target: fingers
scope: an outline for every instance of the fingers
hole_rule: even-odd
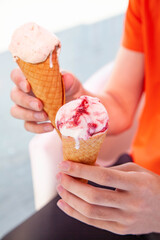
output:
[[[18,88],[16,87],[14,87],[11,92],[11,98],[14,103],[24,108],[25,108],[37,111],[42,111],[43,107],[43,106],[42,102],[38,99],[23,92]]]
[[[101,167],[95,166],[89,166],[84,164],[76,163],[68,161],[62,161],[59,165],[60,170],[72,176],[89,180],[96,183],[100,185],[116,188],[124,190],[128,190],[133,187],[132,186],[134,181],[134,175],[129,172],[125,172],[118,170],[113,170],[115,169]]]
[[[66,102],[70,101],[77,98],[82,95],[85,95],[85,91],[82,85],[78,79],[72,74],[68,72],[63,72],[65,71],[61,72],[65,87],[65,90]]]
[[[24,125],[26,130],[35,133],[43,133],[53,131],[54,128],[51,123],[47,122],[45,123],[43,122],[48,120],[48,116],[47,115],[43,110],[43,104],[40,100],[35,97],[34,96],[31,90],[30,84],[28,82],[25,78],[21,70],[17,68],[18,69],[14,69],[11,73],[11,77],[12,81],[17,85],[13,88],[11,92],[11,97],[12,101],[16,104],[11,109],[11,115],[17,119],[21,119],[25,121]],[[39,123],[42,122],[44,123]]]
[[[60,173],[60,182],[63,187],[64,188],[71,193],[82,199],[88,203],[100,206],[104,206],[118,208],[125,208],[123,207],[127,205],[127,200],[125,197],[123,192],[114,191],[107,189],[98,188],[81,182],[65,174]],[[125,203],[126,201],[126,205]]]
[[[124,222],[126,218],[123,211],[119,209],[115,208],[111,208],[102,206],[100,206],[93,204],[89,204],[88,202],[84,201],[76,196],[65,190],[62,186],[63,185],[59,185],[57,188],[57,190],[59,194],[67,204],[68,204],[82,214],[87,217],[95,219],[113,221]]]
[[[19,106],[16,105],[11,108],[11,115],[16,118],[19,119],[27,121],[35,121],[39,122],[48,120],[48,116],[47,115],[44,111],[38,112],[37,112],[23,108]]]
[[[98,220],[90,218],[87,217],[83,215],[70,206],[62,200],[59,200],[57,204],[60,209],[68,215],[76,219],[89,225],[94,226],[101,229],[105,229],[112,232],[120,234],[125,234],[125,230],[124,226],[116,222],[108,221]]]
[[[44,123],[36,123],[38,122],[43,122],[47,120],[48,120],[47,114],[43,111],[39,112],[37,112],[30,110],[25,109],[19,106],[16,105],[11,108],[11,115],[16,118],[19,119],[25,120],[24,126],[26,130],[35,133],[41,133],[50,132],[54,130],[54,128],[51,123],[48,122]]]
[[[19,68],[12,70],[11,75],[11,80],[15,83],[18,88],[27,93],[30,92],[31,89],[30,85],[24,76],[22,72]]]
[[[54,130],[54,129],[51,123],[43,123],[39,124],[35,122],[30,122],[26,121],[24,124],[25,129],[30,132],[39,134],[40,133],[50,132]]]

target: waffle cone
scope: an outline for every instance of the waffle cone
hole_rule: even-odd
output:
[[[80,142],[79,149],[76,149],[75,146],[75,139],[71,137],[68,137],[62,136],[63,152],[63,156],[64,160],[68,160],[77,162],[85,164],[92,165],[94,164],[96,160],[100,149],[106,135],[107,130],[105,132],[97,134],[91,137],[87,140],[80,139]]]
[[[21,69],[26,78],[30,84],[33,92],[37,98],[38,98],[43,102],[45,111],[48,115],[49,119],[55,128],[56,128],[55,121],[56,114],[58,110],[65,102],[65,98],[64,85],[63,80],[60,73],[59,68],[57,53],[56,49],[55,49],[50,57],[50,54],[47,59],[43,62],[35,64],[30,63],[26,62],[19,58],[17,59],[17,63]],[[53,64],[53,68],[50,67],[50,63],[51,59]],[[60,135],[59,131],[56,129],[59,134]]]

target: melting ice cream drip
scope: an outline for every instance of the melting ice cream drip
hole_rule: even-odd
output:
[[[80,146],[80,142],[78,137],[73,139],[75,139],[75,149],[77,149],[78,150]]]
[[[62,106],[58,111],[56,117],[56,123],[57,127],[60,131],[63,136],[70,137],[74,138],[75,142],[75,148],[78,149],[80,148],[80,140],[82,139],[86,141],[88,139],[94,135],[99,133],[104,132],[108,129],[108,120],[109,120],[107,112],[104,106],[101,104],[99,99],[87,96],[81,96],[80,98],[72,101]]]
[[[45,61],[50,54],[56,48],[59,54],[60,50],[61,44],[59,40],[56,36],[45,29],[36,24],[32,22],[23,25],[16,29],[12,36],[12,38],[11,42],[9,46],[9,48],[14,58],[15,56],[26,62],[35,64],[40,63]],[[51,66],[52,68],[52,63]]]
[[[50,52],[49,60],[50,64],[50,68],[54,68],[53,67],[52,55],[53,51]]]

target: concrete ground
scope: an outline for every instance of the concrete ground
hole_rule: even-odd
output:
[[[12,104],[9,97],[11,89],[13,85],[10,79],[10,72],[16,65],[13,61],[9,52],[5,52],[0,55],[0,107],[1,111],[0,112],[0,237],[35,212],[34,206],[30,161],[28,151],[28,144],[33,135],[25,131],[23,127],[23,122],[12,118],[9,113]],[[87,25],[81,25],[56,33],[62,42],[62,49],[60,57],[60,64],[61,68],[66,69],[72,72],[83,82],[92,74],[106,63],[114,59],[120,42],[123,23],[123,14],[115,17]]]

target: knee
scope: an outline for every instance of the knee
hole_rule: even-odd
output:
[[[38,148],[36,147],[40,144],[38,144],[39,140],[39,135],[36,135],[30,140],[29,145],[29,151],[31,151],[33,149]]]
[[[61,141],[57,133],[54,130],[54,132],[42,134],[35,135],[31,140],[29,143],[29,151],[32,152],[30,151],[35,151],[36,149],[41,150],[48,151],[52,149],[56,149],[57,147],[61,145]]]
[[[47,150],[48,148],[51,144],[51,143],[55,141],[53,135],[52,137],[53,133],[51,134],[46,133],[44,134],[40,134],[36,135],[30,140],[29,145],[29,151],[35,150],[38,149],[43,149]]]

